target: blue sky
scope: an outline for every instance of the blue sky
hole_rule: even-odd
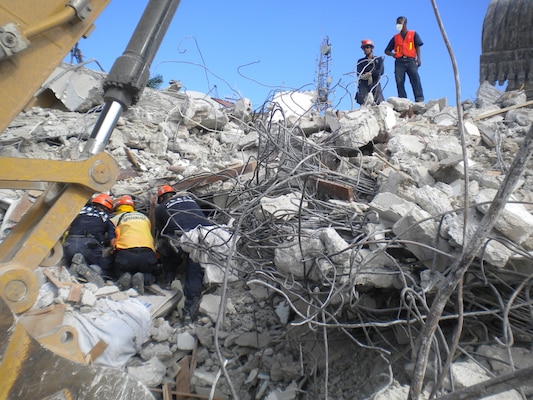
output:
[[[426,101],[446,97],[450,105],[455,105],[456,93],[451,61],[439,29],[431,0],[376,0],[366,3],[359,0],[322,1],[312,0],[230,1],[182,0],[161,46],[150,68],[151,76],[162,74],[165,86],[170,79],[181,80],[185,89],[206,93],[222,99],[248,97],[256,110],[277,91],[294,89],[314,90],[316,86],[321,43],[327,35],[331,45],[330,74],[335,91],[330,97],[333,108],[343,110],[357,109],[358,105],[353,102],[355,88],[354,67],[358,58],[363,56],[359,42],[367,37],[375,42],[375,55],[383,55],[388,42],[395,33],[395,21],[398,16],[406,15],[409,29],[417,30],[423,41],[420,73]],[[479,86],[479,62],[483,19],[491,0],[435,0],[457,60],[461,85],[461,101],[469,99],[474,100]],[[139,0],[114,0],[95,22],[96,28],[89,38],[80,40],[79,45],[85,60],[96,59],[107,73],[111,68],[115,59],[123,53],[147,2]],[[385,98],[397,95],[394,78],[394,59],[385,57]],[[413,100],[411,87],[407,80],[406,87],[409,98]],[[89,63],[88,68],[99,69],[97,63]],[[70,54],[64,60],[70,62]]]

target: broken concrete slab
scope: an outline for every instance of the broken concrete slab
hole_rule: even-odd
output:
[[[468,387],[487,380],[491,377],[490,376],[487,371],[482,368],[472,360],[455,362],[450,367],[455,387],[459,389]],[[496,400],[504,398],[508,400],[518,400],[523,398],[517,390],[509,390],[492,396],[486,396],[485,399]]]
[[[48,79],[43,84],[41,89],[36,96],[38,104],[49,101],[44,100],[44,92],[48,90],[53,92],[58,101],[62,103],[69,111],[85,112],[96,106],[100,105],[103,101],[103,84],[106,74],[86,68],[84,64],[73,65],[65,63],[61,63],[52,73]],[[43,96],[43,100],[38,98]],[[52,106],[48,102],[47,106]]]
[[[417,205],[404,199],[391,192],[382,192],[377,194],[369,204],[370,208],[374,210],[379,214],[381,222],[385,224],[386,227],[392,228],[392,225],[409,212]]]
[[[507,263],[512,254],[512,252],[503,244],[495,240],[487,240],[485,244],[478,255],[483,261],[500,268],[504,267]],[[461,212],[452,216],[447,221],[447,233],[450,239],[450,245],[456,248],[461,248],[464,244],[464,213]],[[466,235],[466,240],[471,240],[479,226],[480,218],[470,214],[468,217]]]
[[[513,203],[514,198],[511,198],[509,203],[507,204],[494,225],[495,229],[517,244],[521,244],[525,240],[533,234],[533,215],[521,204]],[[480,212],[486,213],[488,211],[490,204],[498,191],[491,189],[482,189],[473,200],[480,205],[476,206]]]
[[[327,118],[328,123],[332,131],[336,133],[336,145],[342,148],[358,148],[363,146],[372,141],[380,132],[380,128],[375,114],[369,111],[363,109],[346,114],[338,120],[331,117]]]
[[[406,240],[405,245],[426,267],[440,271],[450,264],[450,258],[446,256],[451,252],[449,245],[444,240],[440,239],[438,224],[430,214],[419,207],[415,205],[408,213],[404,215],[393,225],[392,229],[395,235],[401,240]],[[445,255],[440,254],[432,249],[433,247]]]

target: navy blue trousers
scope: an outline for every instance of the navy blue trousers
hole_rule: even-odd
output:
[[[151,248],[131,248],[125,249],[117,250],[115,254],[115,262],[114,264],[117,276],[119,277],[126,272],[133,274],[140,272],[144,274],[144,283],[147,285],[151,284],[155,282],[155,277],[158,273],[158,262],[156,254]]]
[[[104,246],[93,237],[84,237],[68,236],[67,239],[63,245],[64,257],[69,266],[75,253],[81,253],[84,257],[88,265],[92,265],[95,264],[101,267],[103,276],[113,276],[113,257],[102,257]]]
[[[405,87],[405,75],[408,75],[413,91],[414,97],[416,102],[424,101],[424,97],[419,74],[417,62],[414,58],[399,58],[395,60],[395,77],[398,93],[398,97],[403,98],[407,98]]]
[[[203,286],[204,271],[200,264],[194,261],[190,258],[188,253],[180,249],[177,249],[166,241],[163,241],[158,249],[166,281],[172,281],[175,277],[177,272],[182,262],[185,262],[184,294],[187,299],[191,299],[195,297],[201,297],[202,286]]]

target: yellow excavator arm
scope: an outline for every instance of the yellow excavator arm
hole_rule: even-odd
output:
[[[42,187],[44,181],[48,186],[0,245],[0,383],[0,399],[30,399],[58,398],[138,399],[153,398],[146,387],[122,372],[85,365],[85,355],[81,352],[77,343],[77,332],[71,327],[46,323],[28,323],[25,313],[35,302],[39,289],[34,270],[41,265],[51,265],[61,257],[62,250],[59,239],[93,193],[110,191],[118,176],[118,165],[104,150],[121,112],[137,102],[149,78],[149,67],[179,4],[179,0],[150,0],[123,55],[118,57],[104,83],[104,106],[80,160],[64,161],[0,157],[0,188],[29,190]],[[31,107],[35,93],[80,39],[89,35],[97,18],[111,0],[3,0],[0,4],[0,86],[2,90],[2,105],[0,109],[0,133],[4,131],[11,121],[26,107]],[[36,321],[50,319],[44,314],[37,317]],[[32,326],[38,326],[38,334],[32,331]]]
[[[3,100],[0,109],[0,132],[4,131],[8,125],[31,100],[41,85],[68,54],[80,38],[88,36],[93,29],[95,20],[111,1],[109,0],[76,1],[54,0],[40,1],[4,0],[0,4],[0,84]]]

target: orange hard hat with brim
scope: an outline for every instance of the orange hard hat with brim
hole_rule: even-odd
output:
[[[107,194],[103,193],[97,195],[92,199],[91,203],[96,204],[102,205],[103,206],[107,209],[109,210],[113,210],[113,201],[111,196]]]
[[[365,39],[361,41],[361,48],[364,48],[366,46],[370,46],[374,47],[374,44],[372,40],[368,39]]]
[[[176,190],[171,186],[167,184],[162,186],[158,189],[157,197],[158,195],[158,198],[163,195],[168,193],[172,193],[175,194],[176,192]]]
[[[134,207],[134,202],[131,196],[127,195],[124,195],[115,200],[114,207],[116,210],[117,208],[118,207],[122,205],[127,205],[133,207]]]

